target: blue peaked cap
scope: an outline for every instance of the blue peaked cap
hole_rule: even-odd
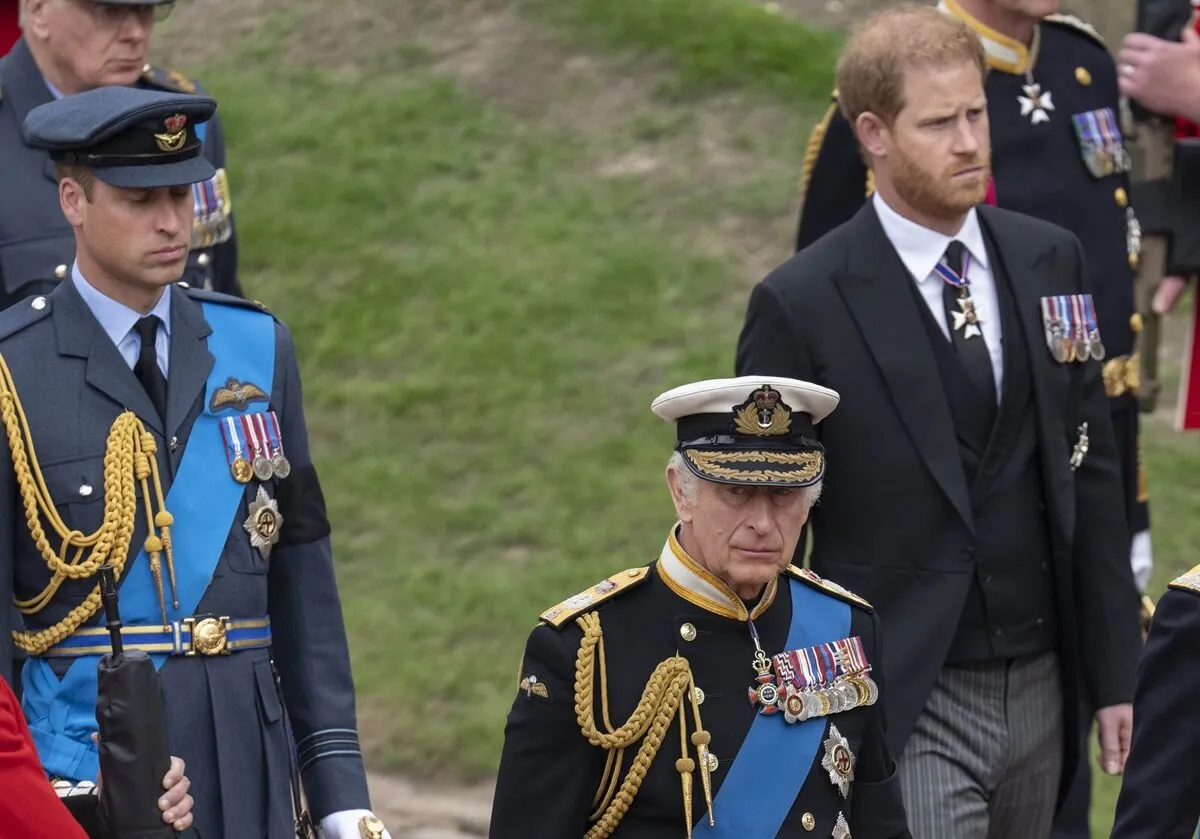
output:
[[[202,155],[202,141],[195,128],[210,119],[216,110],[216,101],[208,97],[121,86],[107,86],[59,99],[32,109],[22,125],[29,146],[46,149],[54,162],[91,168],[98,179],[113,186],[138,189],[187,185],[213,178],[216,169]]]

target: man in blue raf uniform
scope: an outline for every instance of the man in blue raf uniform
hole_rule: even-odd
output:
[[[53,168],[45,153],[24,140],[21,125],[31,110],[60,97],[108,85],[131,85],[150,90],[201,94],[198,84],[177,72],[157,69],[146,63],[153,27],[174,5],[168,0],[22,0],[22,37],[0,62],[0,159],[6,163],[0,169],[0,310],[35,294],[44,294],[69,276],[74,253],[74,235],[60,212]],[[214,119],[197,127],[204,154],[215,170],[211,176],[190,186],[193,197],[193,215],[190,223],[191,249],[182,279],[192,286],[241,296],[237,275],[237,247],[225,161],[225,142],[219,122]]]
[[[825,460],[812,428],[834,409],[840,397],[831,390],[793,379],[749,376],[688,384],[658,396],[651,409],[662,419],[676,424],[678,441],[665,475],[679,519],[655,563],[622,571],[545,612],[528,640],[507,725],[491,824],[493,838],[705,837],[739,839],[810,835],[843,839],[909,838],[896,772],[884,739],[880,636],[874,611],[865,601],[806,570],[788,564],[820,488]]]
[[[197,130],[216,109],[210,98],[111,85],[55,101],[31,110],[24,127],[31,144],[48,152],[59,183],[59,203],[75,235],[75,258],[68,281],[0,314],[0,413],[6,441],[0,460],[0,598],[12,598],[25,619],[12,638],[26,654],[23,707],[46,772],[67,781],[94,780],[98,759],[94,745],[97,655],[106,649],[95,572],[110,562],[119,576],[125,647],[147,651],[159,667],[171,749],[187,761],[193,784],[196,828],[207,839],[283,839],[296,836],[293,807],[301,786],[328,839],[387,835],[372,815],[357,734],[354,693],[323,497],[310,456],[295,351],[289,331],[260,308],[235,298],[175,284],[186,267],[192,219],[192,186],[214,176]],[[0,676],[8,675],[8,658],[0,656]]]
[[[1134,721],[1131,748],[1118,800],[1112,839],[1192,839],[1200,818],[1200,728],[1194,724],[1195,709],[1200,698],[1200,670],[1195,665],[1200,647],[1200,565],[1171,582],[1157,606],[1139,667],[1134,703]]]
[[[1122,136],[1117,75],[1113,58],[1093,28],[1070,16],[1056,14],[1059,0],[942,0],[938,8],[965,21],[978,33],[986,49],[990,71],[985,82],[992,149],[989,203],[1053,222],[1073,232],[1084,245],[1095,309],[1094,324],[1103,345],[1103,376],[1117,442],[1125,492],[1125,509],[1132,538],[1130,555],[1136,581],[1144,592],[1152,567],[1147,484],[1140,451],[1136,397],[1141,373],[1136,340],[1142,326],[1133,297],[1142,233],[1129,201],[1129,158]],[[801,181],[805,192],[797,236],[797,250],[803,249],[854,215],[873,192],[873,180],[860,155],[852,129],[839,110],[836,100],[810,139]],[[1085,752],[1056,837],[1086,837],[1090,780]]]

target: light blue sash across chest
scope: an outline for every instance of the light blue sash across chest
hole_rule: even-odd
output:
[[[693,829],[693,836],[712,839],[774,839],[778,834],[810,772],[825,730],[826,718],[816,718],[788,725],[779,714],[765,716],[758,714],[754,719],[713,803],[716,826],[710,828],[706,811]],[[851,611],[847,604],[794,579],[788,579],[791,598],[791,623],[784,651],[805,648],[846,638],[850,633]]]
[[[206,344],[215,361],[205,388],[204,407],[192,427],[179,468],[166,497],[166,507],[176,521],[172,528],[179,608],[173,610],[168,598],[168,619],[175,621],[192,616],[208,588],[230,533],[246,488],[230,477],[221,429],[222,418],[236,411],[228,407],[215,414],[210,409],[212,393],[231,378],[256,384],[269,394],[274,379],[275,357],[275,324],[271,315],[234,305],[202,303],[204,315],[212,330]],[[89,737],[96,729],[97,671],[98,655],[81,655],[74,660],[61,681],[46,659],[31,657],[24,666],[22,704],[41,760],[49,776],[76,781],[95,781],[99,756]],[[126,627],[163,625],[157,592],[144,549],[126,567],[119,593],[121,617]],[[156,667],[161,667],[167,655],[151,655]]]

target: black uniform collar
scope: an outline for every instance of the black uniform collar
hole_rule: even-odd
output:
[[[658,573],[666,585],[678,596],[692,604],[716,615],[730,619],[742,621],[758,617],[768,609],[775,599],[778,587],[778,577],[768,582],[758,603],[750,610],[730,587],[690,557],[677,539],[678,524],[670,532],[657,565]]]
[[[939,0],[938,9],[962,20],[977,32],[986,50],[989,67],[998,71],[1017,75],[1031,73],[1037,59],[1040,40],[1040,27],[1036,28],[1033,42],[1029,47],[989,27],[971,16],[954,0]]]

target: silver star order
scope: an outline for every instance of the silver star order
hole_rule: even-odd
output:
[[[854,776],[854,765],[856,760],[850,749],[848,740],[831,723],[828,736],[824,743],[825,753],[822,760],[822,766],[828,773],[831,781],[841,794],[843,798],[847,799]]]
[[[954,330],[963,330],[964,339],[983,335],[979,326],[980,322],[975,312],[972,301],[967,298],[961,298],[957,301],[961,311],[952,312]]]
[[[837,820],[832,835],[832,839],[852,839],[848,824],[844,814],[839,812]]]
[[[1021,116],[1031,116],[1032,124],[1049,121],[1048,111],[1054,110],[1050,91],[1042,92],[1040,84],[1033,83],[1023,86],[1024,95],[1018,97],[1021,107]]]

